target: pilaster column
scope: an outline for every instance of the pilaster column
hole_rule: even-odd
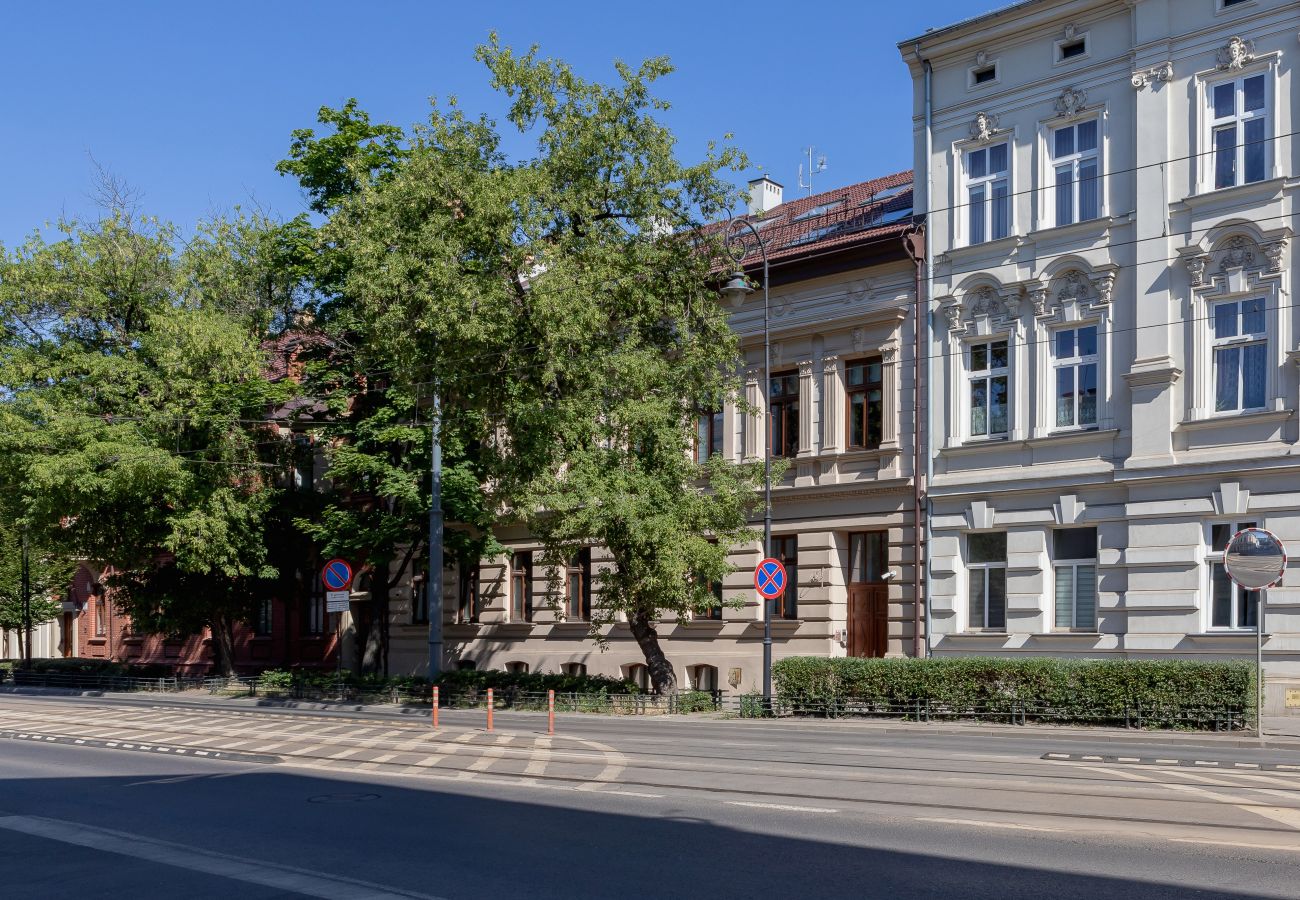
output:
[[[815,402],[813,374],[813,359],[798,361],[799,391],[799,431],[798,456],[810,456],[813,452],[813,435],[816,424],[814,416]]]
[[[882,449],[898,448],[899,415],[898,340],[892,338],[881,347],[882,361],[882,424],[881,445]]]
[[[822,436],[821,448],[823,453],[837,453],[842,449],[844,440],[843,409],[844,405],[844,365],[840,356],[828,356],[823,359]]]
[[[766,394],[761,388],[762,370],[760,366],[746,370],[745,385],[746,400],[752,411],[745,415],[743,423],[743,460],[748,461],[761,458],[763,449],[763,430],[761,425],[767,414]]]

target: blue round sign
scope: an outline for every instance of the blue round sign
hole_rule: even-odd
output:
[[[334,591],[346,590],[352,581],[353,571],[349,563],[341,559],[334,559],[327,563],[322,570],[322,580],[327,589]]]
[[[778,597],[785,591],[787,580],[787,573],[783,564],[775,558],[765,558],[757,566],[755,572],[755,585],[758,593],[766,599],[774,599]]]

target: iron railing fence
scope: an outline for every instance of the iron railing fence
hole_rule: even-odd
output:
[[[350,683],[347,679],[305,682],[255,676],[205,678],[204,687],[213,694],[326,702],[382,703],[431,706],[433,692],[429,686],[417,685],[406,687],[378,686]],[[556,691],[556,711],[644,715],[715,711],[723,709],[725,693],[721,691],[685,691],[659,697],[647,694],[588,693]],[[546,711],[549,693],[507,686],[493,689],[494,710]],[[487,706],[487,688],[451,688],[442,686],[439,692],[439,706],[445,709],[481,709]]]
[[[766,710],[761,695],[745,694],[729,698],[726,708],[744,717],[779,716],[837,718],[853,717],[888,718],[921,723],[959,720],[992,722],[1015,725],[1029,724],[1103,726],[1137,729],[1164,729],[1214,731],[1233,731],[1254,728],[1253,711],[1245,705],[1234,708],[1203,708],[1144,703],[1135,701],[1100,707],[1065,706],[1042,702],[1009,699],[962,703],[943,702],[925,698],[886,700],[875,698],[787,696],[773,696],[770,713]]]
[[[192,676],[140,677],[95,673],[55,672],[38,672],[15,668],[7,673],[0,670],[0,683],[7,683],[20,687],[40,687],[121,692],[175,692],[202,687],[202,677]]]

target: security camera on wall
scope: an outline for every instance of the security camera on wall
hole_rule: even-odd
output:
[[[893,570],[885,572],[882,576],[882,580],[887,581],[891,580],[897,577],[897,572]]]

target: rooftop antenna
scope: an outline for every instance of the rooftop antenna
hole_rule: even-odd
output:
[[[827,167],[827,161],[824,154],[818,156],[815,168],[813,162],[815,147],[809,146],[806,151],[808,170],[808,177],[807,184],[804,183],[804,167],[802,162],[799,167],[798,184],[801,189],[807,189],[809,197],[813,196],[813,183],[815,175],[825,171]]]

